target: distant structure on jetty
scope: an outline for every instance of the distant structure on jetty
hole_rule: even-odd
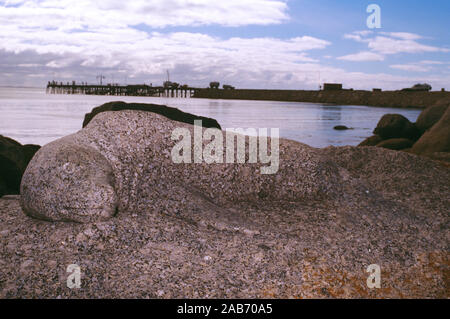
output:
[[[163,97],[186,98],[191,98],[200,88],[195,88],[184,85],[180,86],[178,83],[165,81],[163,86],[155,86],[143,84],[135,85],[127,85],[109,84],[105,85],[101,84],[96,85],[84,83],[76,83],[75,81],[64,83],[63,82],[49,81],[47,85],[46,92],[50,94],[75,94],[98,95],[130,96],[144,96]]]
[[[339,83],[324,83],[323,88],[324,91],[332,91],[341,90],[343,89],[343,85]]]

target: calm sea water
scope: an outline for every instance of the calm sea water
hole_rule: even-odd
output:
[[[36,144],[43,145],[53,140],[80,130],[82,125],[84,114],[88,112],[94,107],[110,101],[118,101],[162,104],[179,108],[184,111],[199,115],[215,118],[223,128],[280,128],[280,136],[302,142],[315,147],[351,145],[356,145],[370,135],[382,115],[388,113],[398,113],[415,122],[421,110],[342,105],[329,105],[309,103],[262,101],[195,99],[145,97],[62,95],[45,94],[45,89],[25,88],[0,88],[0,134],[15,139],[24,144]],[[336,131],[332,128],[337,125],[345,125],[355,129],[346,131]]]

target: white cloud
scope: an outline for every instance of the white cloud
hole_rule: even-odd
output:
[[[396,69],[407,71],[416,72],[427,72],[431,70],[431,68],[429,67],[417,64],[398,64],[396,65],[390,65],[391,68]]]
[[[130,83],[161,83],[165,77],[165,71],[169,68],[172,80],[197,86],[205,85],[215,79],[243,88],[318,88],[320,72],[321,81],[342,82],[346,87],[363,88],[379,87],[388,88],[403,88],[406,82],[425,80],[434,86],[445,86],[439,83],[450,83],[449,77],[428,77],[422,79],[384,74],[367,74],[360,72],[349,72],[337,67],[320,65],[311,55],[311,50],[322,50],[331,46],[330,42],[306,35],[284,39],[266,37],[252,38],[239,37],[229,38],[217,37],[202,33],[188,32],[167,32],[163,27],[176,26],[217,25],[228,26],[262,25],[282,23],[288,19],[286,1],[254,0],[230,0],[218,2],[207,0],[185,0],[123,1],[113,0],[93,1],[81,0],[7,1],[0,1],[0,71],[2,84],[23,80],[22,84],[42,83],[53,78],[65,81],[73,80],[94,82],[97,74],[101,73],[122,83],[128,79]],[[383,53],[374,50],[347,56],[340,59],[381,61]],[[375,33],[371,31],[361,31],[353,34],[353,39],[367,43],[373,39]],[[415,41],[414,37],[396,35],[389,38],[398,41]],[[329,52],[322,52],[322,56]]]
[[[33,50],[40,54],[52,53],[62,57],[46,65],[55,68],[64,67],[73,62],[75,54],[82,61],[82,66],[112,66],[122,64],[145,63],[149,65],[170,64],[174,61],[181,62],[204,63],[213,62],[219,59],[223,59],[225,64],[244,62],[252,64],[259,63],[266,64],[267,59],[283,62],[295,61],[308,62],[314,62],[314,60],[306,55],[306,51],[317,49],[322,49],[331,44],[327,41],[307,36],[282,40],[274,38],[238,38],[222,39],[204,34],[180,32],[166,34],[155,32],[151,34],[133,29],[103,30],[96,32],[76,32],[68,34],[59,30],[45,30],[35,33],[24,32],[19,28],[9,28],[0,30],[0,47],[11,52],[22,52],[28,50]],[[122,36],[116,36],[118,32]],[[5,41],[12,38],[12,41]]]
[[[346,34],[345,33],[344,38],[347,39],[353,40],[359,42],[364,42],[363,38],[362,36],[358,34],[353,34],[354,33],[350,34]]]
[[[369,32],[358,31],[344,35],[344,38],[367,44],[370,50],[379,54],[387,55],[403,53],[413,53],[436,52],[450,52],[449,49],[426,45],[416,41],[424,38],[416,34],[404,32],[381,32],[376,37],[369,37],[374,33],[369,31]]]
[[[43,72],[56,74],[56,76],[71,76],[76,80],[88,73],[103,72],[126,74],[131,78],[150,78],[154,76],[164,74],[166,69],[177,70],[185,69],[184,77],[194,81],[207,81],[206,77],[219,77],[243,79],[266,77],[271,73],[272,81],[277,78],[276,73],[291,72],[298,64],[315,63],[316,60],[308,56],[307,51],[317,49],[323,49],[331,44],[327,41],[309,36],[296,37],[289,39],[281,39],[264,37],[256,38],[245,38],[237,37],[226,39],[199,33],[185,32],[175,32],[167,33],[142,31],[132,26],[142,23],[154,27],[207,24],[238,25],[279,23],[287,18],[285,2],[269,0],[229,1],[218,2],[199,0],[134,1],[130,2],[108,0],[97,2],[83,0],[75,1],[64,0],[56,1],[49,0],[39,1],[17,1],[18,7],[1,7],[2,1],[0,0],[0,23],[4,26],[0,30],[0,50],[16,54],[27,52],[35,52],[42,57]]]
[[[386,35],[392,37],[401,39],[406,40],[418,40],[424,38],[421,36],[416,34],[405,32],[380,32],[380,34]]]
[[[215,77],[242,81],[242,85],[249,82],[266,81],[267,86],[271,83],[284,81],[282,77],[278,78],[278,74],[292,73],[300,64],[317,62],[307,55],[308,51],[316,49],[323,49],[331,44],[327,41],[307,36],[288,39],[264,38],[237,38],[224,39],[203,34],[182,32],[168,33],[154,32],[150,34],[130,28],[68,33],[60,30],[41,30],[37,33],[25,31],[12,25],[0,30],[0,48],[8,52],[35,52],[40,56],[52,55],[51,59],[40,62],[53,72],[57,72],[57,77],[64,74],[80,80],[89,71],[93,77],[97,72],[124,73],[130,77],[151,79],[157,77],[162,80],[166,69],[179,70],[184,79],[175,79],[181,81],[189,81],[206,82]],[[299,79],[294,76],[292,82]],[[181,72],[180,68],[184,68],[185,72]],[[120,32],[120,37],[116,36]]]
[[[367,36],[374,33],[374,31],[368,30],[364,30],[360,31],[356,31],[352,33],[363,36]]]
[[[412,53],[435,52],[449,52],[450,50],[442,48],[421,44],[416,41],[412,40],[397,39],[380,36],[378,36],[368,42],[368,47],[373,50],[382,54]]]
[[[440,61],[424,60],[419,62],[420,64],[431,65],[440,65],[447,64],[441,61]]]
[[[380,54],[372,52],[366,51],[362,52],[359,52],[359,53],[342,56],[337,58],[337,59],[341,60],[350,61],[360,62],[367,61],[382,61],[384,60],[384,56]]]
[[[257,24],[264,25],[280,23],[288,19],[287,10],[287,5],[284,1],[276,0],[248,0],[244,1],[238,0],[217,1],[203,0],[154,0],[150,1],[142,0],[125,1],[121,0],[103,0],[99,1],[83,0],[25,0],[23,1],[0,1],[0,5],[4,6],[0,11],[0,25],[5,25],[5,22],[31,27],[59,28],[68,30],[75,29],[110,27],[122,27],[126,25],[134,25],[143,24],[153,27],[204,25],[218,24],[228,26],[237,26]]]
[[[16,65],[19,67],[26,68],[30,68],[37,67],[41,66],[41,64],[31,63],[23,63]]]
[[[407,71],[416,72],[428,72],[435,69],[436,66],[439,66],[444,65],[449,63],[447,62],[428,60],[423,60],[418,62],[413,63],[403,64],[390,65],[391,68]]]
[[[354,40],[358,42],[367,42],[367,39],[363,38],[374,33],[374,32],[369,30],[365,30],[363,31],[355,31],[349,34],[344,34],[344,38]]]
[[[46,67],[53,68],[61,68],[66,67],[70,64],[68,60],[55,60],[48,62],[46,65]]]

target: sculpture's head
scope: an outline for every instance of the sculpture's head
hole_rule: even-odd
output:
[[[106,158],[94,148],[68,143],[63,138],[44,146],[34,157],[29,164],[23,176],[21,186],[21,204],[25,213],[31,217],[53,221],[63,221],[88,222],[105,220],[115,215],[118,205],[118,199],[115,190],[115,178],[112,167]]]

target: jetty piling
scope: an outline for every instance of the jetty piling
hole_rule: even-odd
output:
[[[98,84],[76,83],[75,81],[65,83],[61,82],[52,81],[47,83],[46,93],[51,94],[74,94],[97,95],[128,96],[148,96],[157,97],[180,98],[191,98],[200,89],[187,86],[178,87],[178,88],[173,87],[155,86],[143,84],[133,85],[129,85],[107,84],[108,85]]]

